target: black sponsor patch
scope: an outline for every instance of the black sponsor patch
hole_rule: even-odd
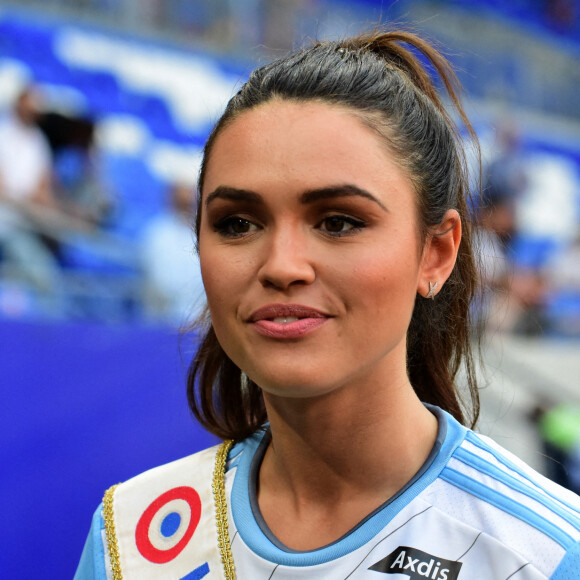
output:
[[[462,566],[461,562],[454,561],[440,558],[414,548],[404,546],[400,546],[386,557],[371,566],[369,570],[375,571],[387,574],[400,574],[407,575],[412,580],[457,580]]]

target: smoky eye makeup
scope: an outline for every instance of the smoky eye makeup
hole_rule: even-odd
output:
[[[212,226],[213,230],[224,237],[234,238],[243,236],[258,230],[259,226],[251,220],[239,215],[228,215],[221,218],[216,221],[212,222]]]
[[[341,237],[347,235],[353,235],[361,231],[367,225],[365,221],[351,216],[339,214],[333,214],[325,217],[317,224],[317,228],[326,235],[333,237]]]

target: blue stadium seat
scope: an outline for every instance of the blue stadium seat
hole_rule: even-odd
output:
[[[125,108],[122,100],[121,89],[117,80],[112,74],[105,72],[101,72],[87,71],[79,69],[70,69],[69,83],[80,91],[86,96],[90,109],[95,115],[100,116],[112,113],[124,112]]]
[[[562,243],[558,240],[552,238],[527,236],[519,233],[512,241],[510,248],[510,257],[516,266],[524,269],[537,270],[541,269],[562,247]]]
[[[166,186],[161,180],[154,176],[142,160],[133,157],[108,155],[104,158],[103,168],[105,180],[113,184],[119,204],[118,210],[113,217],[110,230],[117,234],[131,238],[138,234],[148,220],[164,208]]]

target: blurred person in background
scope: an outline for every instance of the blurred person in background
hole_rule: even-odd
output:
[[[40,96],[34,87],[27,87],[20,92],[15,101],[11,112],[0,126],[0,148],[1,191],[3,198],[22,204],[38,204],[46,206],[54,205],[52,194],[52,159],[49,145],[42,131],[38,128],[37,121],[40,114]]]
[[[193,219],[195,212],[195,201],[194,188],[190,185],[175,183],[169,189],[167,208],[164,212],[150,220],[144,230],[141,240],[141,262],[145,279],[144,301],[147,314],[154,319],[178,324],[198,316],[205,305],[205,297],[194,240]]]
[[[549,259],[545,266],[543,271],[546,282],[548,295],[547,306],[551,329],[563,335],[570,336],[580,336],[580,231],[576,238],[567,244],[556,254]]]
[[[522,146],[519,127],[511,120],[501,119],[497,124],[496,142],[490,159],[483,168],[483,189],[477,213],[482,238],[483,278],[491,292],[487,298],[487,328],[491,331],[496,330],[528,335],[541,334],[545,328],[544,309],[546,290],[546,281],[542,270],[533,259],[528,263],[521,259],[520,252],[515,246],[518,242],[518,211],[530,185],[529,165]]]
[[[513,328],[513,309],[507,309],[509,304],[512,269],[506,253],[506,238],[510,236],[513,226],[513,214],[509,203],[502,202],[492,199],[487,196],[481,196],[474,214],[474,218],[477,224],[476,244],[480,262],[481,281],[487,291],[483,295],[482,310],[476,313],[488,330],[504,330]]]
[[[113,197],[103,180],[100,159],[100,152],[95,142],[95,122],[89,117],[68,115],[50,111],[40,116],[39,125],[49,141],[53,155],[53,181],[54,195],[60,210],[70,218],[70,223],[88,231],[93,227],[97,228],[106,224],[113,211],[115,205]]]
[[[37,88],[30,86],[23,89],[17,97],[10,113],[0,124],[0,251],[6,267],[18,278],[22,278],[31,283],[42,292],[51,294],[57,292],[60,282],[60,268],[55,253],[56,241],[38,228],[43,225],[46,211],[55,210],[57,206],[52,180],[53,162],[49,145],[37,122],[40,111],[40,96]]]
[[[543,477],[488,438],[472,431],[480,408],[471,331],[470,304],[477,292],[477,279],[468,209],[469,186],[463,144],[428,71],[436,70],[459,117],[473,136],[455,89],[455,77],[443,55],[418,36],[397,30],[314,44],[255,70],[229,103],[206,143],[200,176],[196,223],[200,260],[209,309],[188,378],[188,397],[194,416],[224,443],[145,473],[108,490],[96,513],[75,579],[138,577],[251,579],[328,578],[371,579],[386,573],[442,580],[569,579],[580,569],[580,498]],[[466,368],[464,392],[455,381],[459,368]]]
[[[515,205],[517,201],[525,192],[528,185],[527,165],[521,145],[520,129],[514,121],[501,118],[497,123],[495,143],[490,152],[490,157],[484,169],[484,193],[489,203],[504,208],[512,214],[511,222],[505,221],[502,233],[502,241],[507,245],[515,233]]]

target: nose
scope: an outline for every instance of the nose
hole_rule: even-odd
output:
[[[273,287],[285,290],[293,286],[310,284],[315,280],[316,275],[311,253],[304,235],[295,229],[284,229],[284,231],[276,231],[265,240],[263,260],[258,272],[258,278],[261,284],[267,287]]]

